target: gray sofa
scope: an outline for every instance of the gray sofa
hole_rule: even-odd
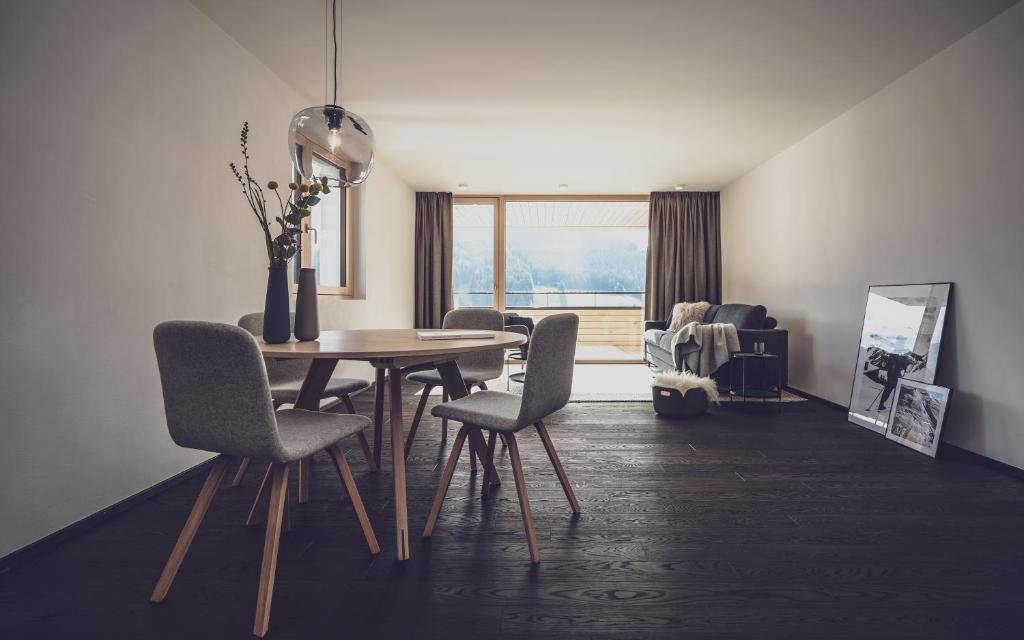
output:
[[[703,318],[704,323],[722,323],[733,324],[737,328],[742,352],[752,352],[755,342],[764,342],[766,352],[779,355],[783,387],[788,383],[788,331],[777,328],[777,320],[767,315],[766,309],[763,305],[724,304],[711,306]],[[643,339],[645,359],[651,367],[664,371],[679,371],[683,367],[681,354],[673,353],[671,346],[674,333],[667,331],[669,321],[645,321]],[[774,372],[764,372],[759,366],[755,372],[748,369],[748,385],[756,387],[774,385],[776,381]],[[723,387],[728,387],[732,378],[730,368],[726,364],[711,376]],[[756,379],[750,379],[751,373]]]

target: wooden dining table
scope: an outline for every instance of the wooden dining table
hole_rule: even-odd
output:
[[[295,404],[296,408],[313,411],[319,410],[321,397],[340,360],[365,361],[375,368],[374,455],[376,467],[380,468],[383,437],[383,411],[385,381],[389,388],[391,453],[393,472],[397,559],[406,561],[410,556],[408,526],[402,404],[402,379],[409,372],[436,368],[439,372],[448,395],[453,400],[469,394],[456,360],[459,355],[472,352],[512,348],[525,343],[526,337],[518,333],[491,331],[473,333],[488,334],[487,338],[426,340],[418,337],[418,329],[368,329],[355,330],[322,331],[318,340],[272,344],[259,340],[261,351],[266,358],[311,359],[311,364]],[[492,484],[499,484],[497,473],[486,453],[487,445],[477,430],[470,440],[470,450],[480,460],[485,478]]]

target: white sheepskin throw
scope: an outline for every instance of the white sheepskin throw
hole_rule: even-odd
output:
[[[710,303],[705,301],[691,303],[687,302],[676,303],[673,307],[668,331],[676,332],[686,325],[692,322],[702,323],[705,315],[710,308]]]
[[[718,404],[720,400],[716,382],[712,378],[702,377],[687,371],[675,373],[662,373],[655,376],[652,383],[656,386],[667,388],[674,388],[683,393],[690,389],[697,388],[703,389],[707,394],[709,401]]]

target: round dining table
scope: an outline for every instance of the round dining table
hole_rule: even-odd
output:
[[[265,357],[310,359],[311,363],[295,404],[296,409],[319,411],[321,397],[339,360],[366,361],[375,368],[374,455],[377,470],[381,464],[384,392],[386,380],[389,388],[391,453],[393,472],[397,558],[404,561],[410,557],[408,527],[402,403],[402,379],[408,372],[437,368],[450,399],[462,398],[469,393],[457,363],[457,356],[471,352],[513,348],[525,342],[526,337],[518,333],[494,331],[472,331],[477,337],[454,339],[423,339],[418,335],[431,330],[405,329],[368,329],[323,331],[317,340],[272,344],[259,340],[260,349]],[[481,462],[486,481],[494,485],[500,483],[497,474],[486,453],[486,444],[479,432],[475,431],[469,449]],[[299,483],[309,482],[308,467],[300,468]]]

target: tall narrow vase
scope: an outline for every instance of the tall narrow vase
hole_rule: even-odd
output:
[[[294,334],[298,341],[312,341],[318,339],[319,335],[316,271],[312,268],[300,268],[296,305]]]
[[[283,343],[288,341],[291,335],[287,265],[271,265],[268,270],[268,281],[265,302],[263,336],[265,343]]]

